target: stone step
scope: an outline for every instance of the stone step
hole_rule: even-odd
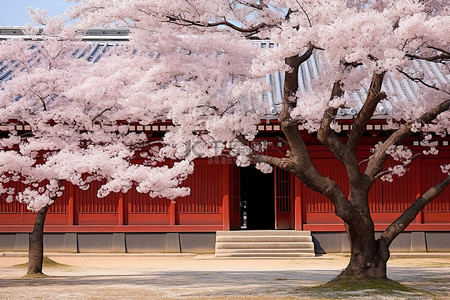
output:
[[[250,230],[248,231],[221,231],[217,232],[216,237],[215,256],[222,258],[290,258],[315,257],[314,248],[310,231],[278,230]]]
[[[274,236],[311,236],[311,232],[309,231],[305,231],[285,230],[245,230],[241,231],[218,231],[216,232],[216,236],[263,236],[267,235]]]
[[[240,249],[234,249],[218,248],[220,249],[216,249],[216,254],[223,253],[244,253],[242,254],[249,253],[314,253],[314,248],[300,248],[302,249],[296,248],[269,248],[263,249],[259,248],[255,249],[256,248]]]
[[[258,236],[216,236],[216,242],[312,242],[312,236],[297,236],[291,235],[285,236],[277,235],[279,236],[267,235],[262,235]]]
[[[298,258],[315,257],[315,253],[229,253],[223,254],[219,253],[214,256],[218,257],[222,257],[235,258],[239,257],[246,258]]]
[[[231,249],[235,249],[262,248],[260,249],[269,248],[311,248],[312,243],[308,242],[234,242],[236,243],[228,242],[216,242],[216,249],[224,249],[222,248]]]

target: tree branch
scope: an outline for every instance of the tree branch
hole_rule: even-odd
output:
[[[405,167],[410,164],[413,160],[421,154],[422,153],[416,153],[416,154],[412,156],[409,160],[402,164],[403,167]],[[390,173],[392,171],[386,170],[379,173],[374,177],[374,181],[375,181],[379,178],[385,175]]]
[[[372,117],[377,106],[380,101],[386,98],[386,94],[381,91],[383,81],[384,77],[384,73],[381,74],[373,73],[372,78],[368,94],[365,101],[363,106],[359,112],[353,124],[349,138],[347,144],[349,149],[353,152],[355,152],[357,146],[366,128],[366,126]]]
[[[343,159],[343,154],[342,152],[343,146],[333,130],[331,128],[331,124],[335,118],[339,108],[329,107],[324,113],[320,128],[318,132],[318,139],[321,143],[325,145],[335,154],[338,159]],[[342,82],[338,81],[334,83],[332,91],[330,98],[330,101],[334,99],[343,96],[344,92],[341,88],[341,83]]]
[[[289,57],[285,59],[286,64],[293,70],[290,72],[285,72],[284,92],[283,103],[283,109],[279,116],[281,126],[290,147],[291,154],[289,158],[279,162],[302,181],[307,187],[324,195],[329,198],[335,207],[337,215],[349,224],[353,224],[355,220],[354,216],[357,215],[356,210],[348,201],[346,196],[335,182],[329,178],[321,175],[315,167],[312,161],[305,143],[302,138],[295,122],[292,122],[290,114],[291,110],[296,106],[296,96],[298,89],[298,72],[300,64],[308,59],[312,54],[314,46],[310,44],[307,51],[303,55]]]
[[[335,133],[331,128],[331,124],[337,114],[338,108],[330,107],[325,111],[320,128],[318,132],[318,140],[329,148],[338,160],[342,162],[346,169],[351,186],[359,185],[361,178],[361,174],[357,160],[356,151],[352,151],[347,145],[343,145]],[[339,81],[334,83],[330,100],[341,96],[345,93],[341,88],[341,84]]]
[[[301,64],[309,59],[313,53],[313,50],[317,48],[309,42],[307,50],[303,54],[299,56],[297,55],[286,58],[285,63],[293,70],[285,72],[284,92],[283,101],[283,107],[282,111],[279,116],[279,118],[283,126],[283,122],[286,126],[291,122],[290,110],[296,106],[296,94],[298,90],[298,74],[299,68]]]
[[[165,146],[163,145],[168,145],[167,143],[162,140],[154,140],[156,141],[151,141],[143,143],[136,144],[132,145],[128,145],[133,149],[141,149],[150,146],[159,144]]]
[[[302,10],[305,15],[310,26],[311,27],[312,27],[312,23],[310,18],[307,12],[305,11],[304,7],[300,4],[298,0],[297,0],[297,4],[298,4],[301,10]]]
[[[386,150],[391,146],[397,144],[407,137],[411,135],[412,133],[411,129],[413,124],[417,122],[420,123],[426,124],[434,120],[437,116],[443,112],[447,111],[450,107],[450,99],[447,99],[435,107],[431,109],[425,113],[418,119],[414,121],[404,124],[387,139],[383,143],[377,150],[370,158],[366,169],[365,174],[371,178],[374,179],[377,174],[381,171],[383,164],[386,159],[387,155]]]
[[[263,10],[263,9],[268,7],[264,2],[263,0],[258,1],[256,1],[260,3],[258,4],[252,3],[241,1],[243,0],[236,0],[236,2],[242,5],[246,6],[251,7],[258,10]]]
[[[240,27],[228,21],[224,17],[222,21],[207,23],[203,23],[199,21],[195,21],[186,19],[180,16],[168,15],[167,18],[169,23],[171,23],[182,26],[194,26],[208,28],[206,27],[211,27],[226,26],[232,29],[242,33],[249,33],[254,34],[260,31],[264,27],[269,25],[265,23],[261,23],[252,27]]]
[[[43,97],[36,92],[34,92],[35,96],[37,96],[42,104],[43,106],[44,111],[47,111],[46,102],[45,104],[44,98],[45,97]]]
[[[445,50],[441,48],[433,46],[426,46],[430,49],[432,49],[446,54],[450,55],[450,52],[447,50]]]
[[[389,245],[414,219],[423,208],[430,202],[443,192],[446,187],[450,184],[450,176],[449,176],[428,190],[421,196],[414,201],[410,207],[403,212],[401,216],[394,221],[382,234],[379,239],[385,241]]]
[[[412,81],[421,83],[423,85],[429,88],[433,88],[432,89],[444,92],[450,95],[450,93],[446,91],[443,91],[436,86],[425,82],[423,79],[423,78],[414,77],[404,71],[403,69],[397,68],[397,72],[398,71]]]
[[[289,158],[280,158],[272,156],[260,154],[252,153],[249,156],[252,161],[257,162],[263,162],[280,168],[287,171],[292,172],[293,172],[293,161]],[[236,137],[242,144],[246,145],[248,144],[243,135],[240,135]]]
[[[405,54],[405,56],[411,59],[415,59],[428,61],[433,62],[443,63],[448,60],[450,60],[450,54],[442,53],[441,54],[428,57],[418,56],[420,55],[409,54]]]
[[[94,123],[96,119],[97,119],[105,113],[105,112],[110,111],[112,110],[111,106],[110,108],[107,108],[102,111],[95,116],[92,120],[92,123]]]
[[[251,154],[250,157],[252,161],[257,162],[263,162],[277,167],[284,170],[291,172],[293,164],[292,160],[289,158],[280,158],[267,155],[257,154]]]

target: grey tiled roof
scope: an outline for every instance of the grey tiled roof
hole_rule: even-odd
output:
[[[129,30],[125,29],[90,29],[85,35],[86,47],[74,53],[74,57],[78,59],[85,59],[90,62],[96,62],[109,48],[114,47],[121,43],[128,41]],[[406,79],[395,79],[387,77],[384,82],[383,89],[389,97],[379,104],[373,118],[388,118],[396,101],[405,100],[413,102],[419,101],[418,97],[420,88],[418,84]],[[282,108],[284,73],[278,71],[274,73],[265,75],[267,82],[272,86],[272,90],[263,94],[261,99],[268,101],[269,107],[267,118],[275,118]],[[312,81],[323,73],[324,66],[319,56],[313,54],[306,62],[302,64],[299,70],[299,92],[304,94],[313,89]],[[364,103],[367,92],[368,84],[362,84],[360,89],[352,92],[346,91],[344,97],[357,105],[343,109],[339,109],[337,118],[343,119],[351,118],[357,113]],[[444,73],[439,64],[423,61],[414,61],[414,67],[426,74],[429,79],[430,77],[433,84],[446,84],[450,83],[450,75]],[[24,35],[22,31],[19,27],[0,27],[0,40],[15,38],[31,38]],[[7,63],[0,62],[0,83],[11,79],[13,75],[14,63],[5,64]],[[264,48],[275,46],[267,40],[252,41],[258,43]]]
[[[396,79],[386,76],[384,81],[382,90],[387,94],[387,99],[382,101],[378,106],[373,118],[388,118],[392,111],[392,109],[398,101],[402,101],[419,102],[419,92],[421,88],[417,83],[407,79]],[[313,91],[313,80],[319,77],[323,71],[324,65],[318,56],[314,54],[299,67],[299,90],[301,94]],[[267,75],[267,82],[272,85],[272,90],[262,96],[269,101],[270,108],[268,112],[274,116],[281,112],[282,108],[284,73],[278,71],[273,74]],[[450,83],[450,74],[445,74],[441,68],[440,64],[422,60],[413,62],[415,69],[424,73],[428,79],[428,82],[437,86]],[[353,117],[363,106],[368,91],[369,83],[361,84],[360,89],[351,92],[345,91],[344,98],[350,100],[351,103],[357,103],[353,107],[343,108],[339,108],[337,118],[344,119]],[[267,44],[267,41],[261,41],[262,44]]]

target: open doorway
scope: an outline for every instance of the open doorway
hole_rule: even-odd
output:
[[[255,165],[250,165],[252,166],[240,168],[240,188],[241,222],[241,228],[246,229],[253,230],[257,229],[261,230],[266,229],[275,229],[274,181],[274,173],[265,174],[255,168]]]

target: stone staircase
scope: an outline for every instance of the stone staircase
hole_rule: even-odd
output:
[[[226,257],[231,258],[235,257],[252,258],[288,258],[315,257],[314,248],[310,231],[278,230],[257,230],[253,231],[216,231],[215,257]]]

